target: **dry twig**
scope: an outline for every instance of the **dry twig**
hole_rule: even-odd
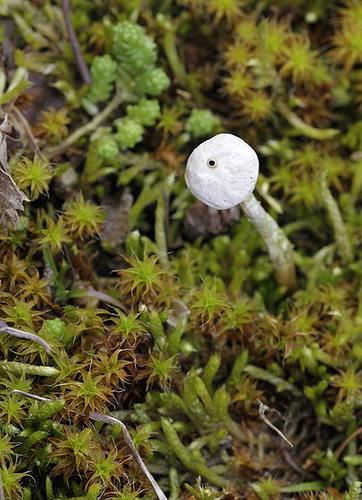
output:
[[[89,417],[90,419],[105,423],[112,425],[120,425],[123,437],[134,458],[140,467],[143,472],[146,476],[151,484],[159,500],[167,500],[167,498],[162,491],[155,480],[152,475],[147,468],[138,452],[135,447],[131,437],[128,431],[126,426],[123,422],[118,419],[102,414],[98,412],[90,412]],[[17,390],[12,391],[21,396],[26,397],[40,401],[47,402],[53,401],[51,399],[38,396],[25,392]]]

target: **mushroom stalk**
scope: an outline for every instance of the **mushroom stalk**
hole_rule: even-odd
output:
[[[278,284],[286,287],[289,292],[296,290],[296,275],[293,257],[293,246],[275,220],[263,209],[261,205],[252,194],[257,180],[259,168],[259,160],[254,150],[244,141],[238,137],[231,134],[219,134],[199,145],[191,154],[187,162],[185,177],[186,183],[190,191],[201,201],[217,210],[224,210],[240,204],[247,218],[254,226],[264,240],[273,264],[276,278]]]
[[[244,214],[249,222],[255,227],[263,239],[267,247],[274,269],[275,278],[279,285],[286,287],[289,292],[294,291],[297,287],[295,266],[293,258],[293,246],[283,231],[278,225],[276,221],[265,211],[258,200],[251,193],[240,205]]]

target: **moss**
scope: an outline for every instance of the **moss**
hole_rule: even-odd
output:
[[[360,83],[360,6],[356,1],[288,2],[255,4],[231,0],[160,2],[72,2],[72,21],[85,63],[92,67],[93,87],[82,84],[60,6],[53,2],[4,0],[0,12],[15,29],[1,33],[3,57],[9,44],[18,48],[0,72],[0,107],[8,117],[0,126],[1,179],[0,208],[8,214],[10,176],[24,193],[21,217],[2,218],[0,234],[0,463],[2,488],[6,498],[135,499],[139,498],[202,499],[342,498],[356,500],[360,497],[361,376],[362,272],[361,252]],[[298,288],[291,294],[277,284],[261,238],[236,208],[231,212],[212,212],[192,198],[183,179],[186,158],[205,134],[225,131],[241,136],[258,151],[262,171],[255,194],[292,242]],[[36,395],[38,401],[31,401],[24,393]]]

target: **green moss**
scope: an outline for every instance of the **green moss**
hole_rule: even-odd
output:
[[[362,190],[360,151],[360,7],[358,2],[287,2],[252,4],[237,1],[123,2],[72,1],[72,21],[85,63],[90,66],[93,86],[83,85],[64,25],[64,14],[57,3],[4,0],[0,12],[15,29],[1,33],[3,48],[15,46],[15,67],[10,57],[0,77],[0,106],[8,121],[0,126],[1,169],[0,210],[9,212],[12,180],[30,199],[17,223],[3,218],[0,233],[0,463],[2,488],[6,498],[154,499],[144,465],[127,441],[127,427],[139,453],[156,480],[157,498],[222,500],[245,498],[359,498],[362,466],[360,451],[362,280],[360,203]],[[291,294],[277,284],[261,238],[237,208],[232,212],[216,212],[196,203],[186,188],[183,176],[186,158],[203,137],[220,130],[241,136],[257,150],[262,168],[255,195],[293,243],[292,257],[297,269],[297,289]],[[286,454],[282,435],[294,445]],[[39,397],[35,402],[23,396],[24,391]]]

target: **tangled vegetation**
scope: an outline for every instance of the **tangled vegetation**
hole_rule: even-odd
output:
[[[0,115],[0,281],[0,498],[29,500],[78,499],[130,500],[160,498],[194,500],[360,499],[362,471],[362,152],[361,90],[362,86],[362,4],[357,0],[256,1],[232,0],[72,0],[70,8],[66,0],[0,0],[1,30]],[[237,207],[219,212],[196,201],[186,188],[184,177],[186,158],[201,141],[224,131],[241,137],[257,151],[262,166],[255,194],[292,243],[298,283],[292,291],[278,284],[263,241]],[[158,484],[152,486],[137,452]]]

